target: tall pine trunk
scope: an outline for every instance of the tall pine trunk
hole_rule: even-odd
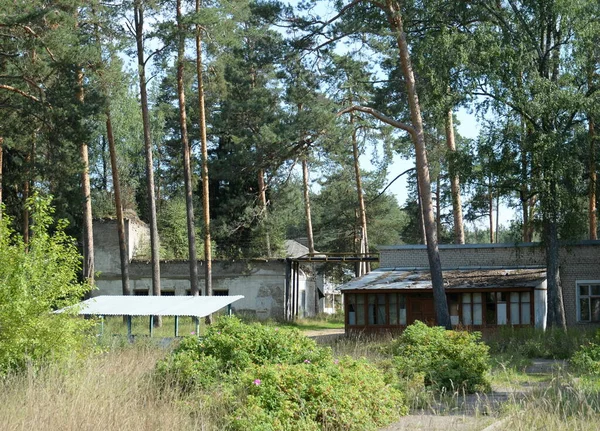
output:
[[[432,204],[430,179],[420,106],[416,86],[406,35],[403,29],[403,23],[399,4],[392,0],[387,0],[385,6],[389,21],[396,38],[406,89],[411,121],[415,132],[411,135],[415,148],[417,171],[421,196],[421,202],[427,242],[427,250],[432,282],[435,312],[437,324],[450,330],[451,326],[446,294],[444,288],[442,269],[439,252]]]
[[[107,107],[105,114],[106,116],[106,126],[109,149],[111,168],[117,220],[117,227],[119,247],[121,272],[122,290],[123,295],[129,296],[133,294],[129,281],[129,258],[126,240],[120,184],[115,143],[111,116],[110,107]]]
[[[199,125],[201,142],[202,164],[202,195],[204,235],[205,282],[205,295],[212,296],[212,252],[211,237],[210,216],[209,183],[206,119],[204,93],[204,86],[202,70],[203,63],[202,58],[202,41],[201,34],[202,30],[200,25],[196,23],[196,69],[198,85]],[[196,0],[195,5],[195,11],[197,15],[200,12],[201,0]],[[208,315],[205,320],[206,324],[212,324],[212,316]]]
[[[489,235],[490,243],[494,243],[494,219],[493,215],[494,209],[494,198],[492,184],[492,178],[490,175],[488,182],[488,208],[489,214],[488,212],[489,226]]]
[[[83,277],[90,285],[94,285],[94,253],[93,230],[91,195],[91,190],[89,174],[89,165],[88,146],[85,141],[80,143],[80,153],[82,164],[82,169],[81,178],[83,198],[83,217],[84,239],[83,243],[84,249]],[[83,71],[80,67],[77,72],[77,78],[78,92],[77,97],[79,104],[84,104]]]
[[[4,138],[0,136],[0,220],[2,219],[3,213],[2,209],[3,201],[3,193],[2,195],[3,189],[3,148]]]
[[[186,210],[188,245],[188,254],[190,277],[190,289],[193,296],[199,296],[198,280],[197,257],[195,235],[195,222],[193,204],[192,178],[190,148],[187,127],[187,120],[185,96],[184,81],[185,51],[185,29],[182,22],[181,0],[177,0],[177,23],[179,35],[178,42],[177,69],[177,85],[179,108],[179,115],[184,167],[184,178],[186,198]]]
[[[271,256],[271,247],[269,230],[268,225],[268,215],[266,193],[266,185],[264,179],[264,171],[261,167],[258,171],[258,178],[259,200],[261,208],[261,211],[263,215],[262,219],[262,223],[265,230],[265,238],[266,254],[269,259]]]
[[[27,203],[30,196],[30,188],[32,169],[31,161],[32,157],[30,150],[25,156],[26,174],[25,180],[23,184],[23,202],[22,225],[23,240],[26,245],[29,243],[30,237],[30,216],[29,207]],[[35,144],[36,136],[35,131],[32,135],[32,149]]]
[[[460,190],[460,179],[458,174],[456,171],[456,163],[455,159],[456,149],[454,128],[453,121],[453,114],[452,110],[448,110],[446,116],[445,127],[447,147],[449,151],[448,165],[451,187],[452,206],[453,210],[454,236],[454,242],[457,244],[464,244],[465,242],[464,228],[461,197]]]
[[[302,161],[303,181],[303,190],[305,206],[306,228],[309,253],[315,253],[312,223],[310,203],[309,188],[309,175],[307,157],[305,156]]]
[[[360,253],[368,254],[369,250],[367,224],[366,211],[362,186],[362,181],[360,169],[358,144],[357,135],[357,131],[355,127],[352,128],[352,140],[354,168],[358,202],[359,208],[359,221],[361,233],[360,240]],[[359,277],[371,271],[369,262],[359,262]],[[354,122],[354,116],[352,113],[350,119],[352,125]]]
[[[546,252],[547,276],[547,298],[548,304],[547,323],[547,327],[557,327],[566,330],[566,322],[561,282],[560,278],[558,229],[557,225],[556,214],[555,215],[543,217]]]
[[[150,133],[150,124],[146,82],[143,37],[144,13],[142,0],[136,0],[134,3],[134,13],[138,67],[142,115],[146,168],[147,192],[148,196],[151,248],[152,278],[152,294],[155,296],[161,296],[159,242],[156,213],[156,205],[154,183],[153,160],[152,143]],[[160,326],[162,322],[160,316],[156,316],[154,322],[155,326]]]
[[[597,186],[596,181],[597,177],[596,170],[596,138],[594,118],[590,115],[588,119],[589,156],[589,197],[588,195],[589,202],[588,206],[589,224],[589,240],[597,240],[597,217],[596,202]]]

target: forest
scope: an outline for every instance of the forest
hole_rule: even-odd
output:
[[[596,153],[598,144],[595,122],[599,114],[600,6],[592,0],[476,0],[470,1],[406,0],[305,1],[289,4],[275,0],[105,0],[17,0],[0,5],[0,200],[15,229],[28,243],[31,220],[27,202],[36,190],[53,196],[54,217],[69,220],[68,233],[77,238],[84,256],[84,278],[93,280],[93,218],[117,218],[124,253],[123,218],[138,217],[151,225],[151,259],[225,259],[281,257],[283,240],[306,237],[309,251],[367,253],[382,244],[427,243],[434,285],[442,286],[437,243],[542,241],[547,249],[549,288],[558,277],[555,254],[560,240],[597,239]],[[479,135],[471,140],[456,132],[456,112],[465,108],[479,121]],[[387,189],[389,176],[408,176],[408,200],[399,203]],[[416,162],[408,172],[389,172],[394,154]],[[509,227],[498,226],[496,215],[501,204],[517,214]],[[190,263],[192,284],[197,291],[197,269]],[[155,292],[160,292],[160,275],[154,269]],[[488,228],[473,229],[477,220]]]

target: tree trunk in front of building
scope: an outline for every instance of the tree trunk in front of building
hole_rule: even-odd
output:
[[[195,221],[193,203],[192,171],[191,166],[191,154],[187,128],[187,119],[184,82],[185,48],[185,29],[182,21],[181,0],[177,0],[176,9],[178,32],[177,77],[177,84],[181,138],[183,156],[186,211],[188,246],[188,257],[190,277],[190,291],[193,296],[199,296],[196,242],[195,231]]]
[[[129,281],[129,258],[127,244],[127,240],[125,234],[124,218],[121,197],[120,181],[119,177],[116,150],[110,108],[106,108],[106,126],[109,149],[115,205],[117,220],[117,228],[119,245],[120,259],[122,290],[123,295],[128,296],[133,294]]]
[[[3,201],[3,182],[2,184],[3,176],[3,146],[4,138],[0,136],[0,220],[2,219],[3,213],[2,209]]]
[[[589,202],[588,206],[589,226],[589,240],[597,240],[597,223],[596,196],[597,192],[596,177],[597,177],[596,170],[596,138],[594,118],[590,115],[588,119],[589,156]]]
[[[452,110],[448,110],[446,117],[445,127],[447,147],[449,151],[448,166],[451,188],[451,192],[453,213],[454,235],[454,242],[457,244],[464,244],[465,240],[460,189],[460,179],[456,169],[455,157],[456,151],[455,136],[453,122],[453,114]]]
[[[138,66],[138,70],[142,110],[142,114],[146,169],[146,181],[148,197],[151,247],[152,279],[152,292],[154,296],[161,296],[159,242],[156,214],[156,203],[154,185],[153,158],[152,143],[150,133],[150,123],[148,107],[147,86],[145,72],[145,65],[143,39],[144,17],[142,0],[136,0],[134,3],[134,13]],[[162,323],[160,316],[155,316],[154,325],[158,328]]]
[[[554,327],[566,330],[566,322],[560,275],[559,246],[557,221],[554,213],[554,219],[547,215],[544,219],[544,228],[546,255],[547,277],[547,292],[548,310],[546,323],[548,328]]]
[[[442,269],[436,235],[432,204],[430,179],[420,106],[416,86],[406,35],[404,31],[399,3],[391,0],[387,0],[385,7],[392,29],[395,33],[406,89],[412,125],[415,131],[411,136],[415,147],[417,170],[423,215],[427,242],[427,250],[431,275],[437,324],[451,330],[451,325],[446,295],[444,288]]]
[[[83,277],[92,287],[94,284],[94,253],[93,230],[92,208],[91,197],[91,190],[89,174],[89,165],[88,146],[86,142],[81,142],[80,147],[80,152],[82,163],[82,172],[81,176],[83,199],[83,226],[84,230],[83,253],[84,257],[83,270]],[[79,104],[84,104],[83,70],[79,68],[77,74],[78,93],[77,96]]]
[[[366,211],[362,186],[362,181],[360,169],[358,144],[357,135],[357,130],[353,126],[352,133],[352,139],[354,166],[357,195],[359,207],[360,243],[360,252],[363,256],[369,253],[369,249],[367,223]],[[359,262],[359,277],[370,272],[370,262]],[[350,121],[352,125],[354,122],[354,114],[351,114]]]
[[[303,179],[303,190],[305,205],[305,212],[307,228],[307,237],[309,253],[315,253],[313,234],[312,221],[311,214],[309,190],[309,175],[307,158],[305,156],[302,161]]]
[[[258,172],[258,178],[259,200],[261,208],[262,215],[262,222],[264,229],[266,253],[267,258],[271,258],[271,247],[269,230],[268,223],[268,212],[266,194],[266,185],[264,179],[265,172],[261,167]]]

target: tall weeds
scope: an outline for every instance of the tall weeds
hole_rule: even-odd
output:
[[[8,376],[0,380],[0,428],[7,431],[56,430],[72,431],[93,430],[172,430],[205,429],[198,416],[191,416],[189,407],[182,404],[178,393],[174,390],[158,392],[150,374],[158,360],[166,354],[164,349],[148,345],[138,344],[115,349],[90,359],[83,363],[73,364],[61,368],[51,367],[36,371],[32,369],[20,374]]]

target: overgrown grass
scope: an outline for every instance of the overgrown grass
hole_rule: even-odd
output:
[[[172,337],[173,319],[165,318],[163,327],[164,335],[156,330],[157,341],[139,335],[132,346],[124,337],[111,337],[112,325],[119,328],[112,333],[125,334],[127,328],[120,317],[115,317],[105,330],[102,340],[103,353],[82,362],[34,370],[7,376],[0,380],[0,429],[5,430],[145,430],[198,429],[215,431],[225,428],[223,418],[230,414],[233,393],[217,389],[210,392],[196,391],[192,394],[180,392],[174,384],[158,385],[152,376],[157,362],[168,354],[171,348],[159,343],[159,337]],[[483,394],[468,395],[457,390],[437,393],[425,387],[423,377],[417,374],[410,379],[399,379],[393,367],[390,337],[359,336],[334,340],[330,344],[334,358],[350,356],[356,359],[363,358],[378,367],[387,382],[391,382],[404,393],[405,402],[412,411],[436,415],[466,414],[481,418],[504,419],[500,429],[521,430],[542,429],[550,431],[600,429],[600,377],[584,374],[572,376],[563,369],[547,374],[533,375],[524,373],[533,356],[564,357],[593,335],[592,331],[570,331],[566,336],[561,333],[506,329],[487,339],[493,350],[491,378],[493,388],[515,392],[499,405]],[[134,320],[134,334],[147,335],[148,319]],[[192,319],[180,319],[181,335],[195,330]]]
[[[560,329],[551,328],[544,331],[532,327],[523,328],[501,327],[493,333],[484,334],[484,340],[490,347],[491,354],[504,354],[516,357],[531,358],[566,359],[570,358],[577,349],[583,344],[593,339],[595,331],[592,329],[570,328],[565,332]]]
[[[122,316],[105,316],[103,324],[101,319],[97,319],[96,330],[97,334],[103,333],[102,336],[108,338],[115,336],[127,336],[127,325],[124,321]],[[149,325],[150,321],[149,316],[134,316],[132,319],[132,334],[136,337],[148,337],[150,333]],[[162,326],[157,328],[153,328],[153,337],[162,338],[174,337],[175,317],[162,317]],[[195,333],[196,329],[195,320],[191,317],[179,317],[179,336],[186,336]],[[200,333],[202,334],[205,329],[204,319],[200,319]]]
[[[579,380],[566,373],[558,373],[552,377],[550,381],[545,384],[538,385],[532,392],[526,393],[522,398],[514,400],[512,404],[507,405],[507,412],[506,419],[503,425],[503,429],[518,430],[524,430],[541,429],[549,431],[576,430],[586,431],[600,429],[600,387],[597,380],[592,384],[586,379],[584,384]]]
[[[158,392],[149,374],[158,360],[166,354],[165,349],[149,344],[137,343],[116,348],[80,363],[74,363],[59,368],[49,367],[36,371],[32,369],[20,374],[10,375],[0,380],[0,428],[7,431],[56,430],[78,431],[85,430],[179,430],[204,429],[203,414],[191,416],[187,407],[181,403],[179,393],[174,390]],[[197,404],[196,409],[202,411],[202,406]]]

